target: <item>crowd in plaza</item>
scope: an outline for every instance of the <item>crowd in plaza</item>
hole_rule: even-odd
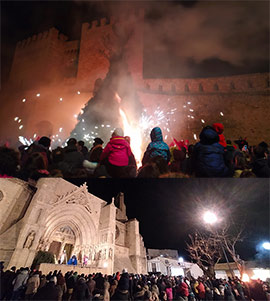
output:
[[[121,274],[118,272],[112,275],[104,275],[100,273],[86,275],[71,271],[64,274],[60,271],[56,270],[45,275],[40,271],[27,268],[21,268],[17,271],[15,266],[4,272],[2,265],[1,274],[1,300],[55,300],[59,301],[64,300],[102,300],[106,301],[115,300],[130,300],[167,301],[173,300],[190,301],[215,300],[244,300],[265,301],[270,300],[270,283],[259,280],[252,280],[248,282],[243,282],[238,278],[230,279],[211,279],[205,276],[196,279],[192,277],[155,275],[146,275],[130,274],[124,269]]]
[[[95,177],[118,178],[155,178],[218,177],[270,177],[270,164],[269,145],[264,141],[254,146],[249,145],[245,138],[234,141],[226,140],[223,134],[224,128],[222,124],[216,123],[211,126],[204,127],[199,136],[200,140],[194,145],[184,141],[175,140],[169,147],[163,140],[162,130],[158,127],[153,128],[150,135],[151,140],[144,153],[142,160],[142,166],[138,167],[130,143],[130,137],[126,136],[121,128],[116,128],[106,146],[101,138],[95,138],[92,148],[88,149],[83,141],[78,141],[74,138],[68,139],[66,147],[57,147],[51,151],[51,139],[44,136],[29,146],[21,145],[18,151],[4,146],[0,147],[0,177],[16,177],[26,180],[30,179],[36,180],[42,177],[55,177],[74,178]]]

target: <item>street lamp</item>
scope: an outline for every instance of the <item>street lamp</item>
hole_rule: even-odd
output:
[[[206,211],[203,216],[204,222],[207,224],[211,224],[209,225],[215,224],[218,220],[217,216],[214,212],[210,211]]]
[[[270,250],[270,242],[266,241],[268,242],[264,242],[262,245],[262,247],[266,250]]]

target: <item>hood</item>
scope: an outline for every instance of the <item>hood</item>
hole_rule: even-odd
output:
[[[110,144],[114,147],[119,149],[125,147],[129,146],[128,142],[126,141],[124,137],[118,136],[114,136],[116,137],[112,137],[110,140]]]
[[[219,141],[219,137],[217,132],[211,127],[205,127],[200,134],[200,141],[202,144],[206,144],[209,145],[214,143],[218,143]]]
[[[224,128],[223,124],[219,123],[215,123],[214,122],[213,127],[218,134],[222,134],[224,130]]]
[[[154,127],[156,128],[153,128],[150,134],[151,140],[152,142],[163,141],[162,132],[160,128],[158,127]]]

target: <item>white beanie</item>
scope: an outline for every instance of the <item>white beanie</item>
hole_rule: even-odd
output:
[[[112,136],[124,136],[124,132],[122,128],[116,128],[112,134]]]

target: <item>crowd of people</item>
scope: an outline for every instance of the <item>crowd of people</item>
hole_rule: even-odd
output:
[[[188,301],[217,300],[244,300],[265,301],[270,300],[270,283],[259,280],[252,280],[248,282],[244,282],[236,277],[232,279],[211,279],[205,276],[196,278],[192,277],[155,275],[147,275],[129,274],[125,268],[121,274],[118,272],[112,275],[104,275],[100,273],[86,275],[71,271],[64,274],[60,271],[56,270],[45,275],[40,271],[27,268],[21,268],[17,271],[15,266],[5,272],[1,268],[1,300],[55,300],[59,301],[64,300],[102,300],[106,301],[115,300],[130,300],[167,301],[175,300]]]
[[[51,139],[44,136],[29,146],[20,146],[18,151],[4,146],[0,147],[0,177],[18,177],[25,180],[31,179],[35,181],[41,177],[57,177],[72,178],[95,177],[118,178],[137,178],[196,177],[270,177],[270,166],[269,145],[263,141],[255,146],[250,146],[245,138],[234,141],[226,140],[223,134],[224,128],[222,124],[216,123],[211,126],[204,127],[199,135],[200,141],[194,145],[184,141],[175,141],[169,146],[163,140],[162,130],[158,127],[153,128],[150,135],[151,140],[144,153],[142,160],[142,165],[139,169],[130,145],[130,137],[126,136],[121,128],[115,129],[110,140],[104,148],[104,141],[100,138],[95,138],[91,150],[86,147],[84,141],[78,141],[74,138],[68,139],[66,147],[61,147],[51,150]]]

